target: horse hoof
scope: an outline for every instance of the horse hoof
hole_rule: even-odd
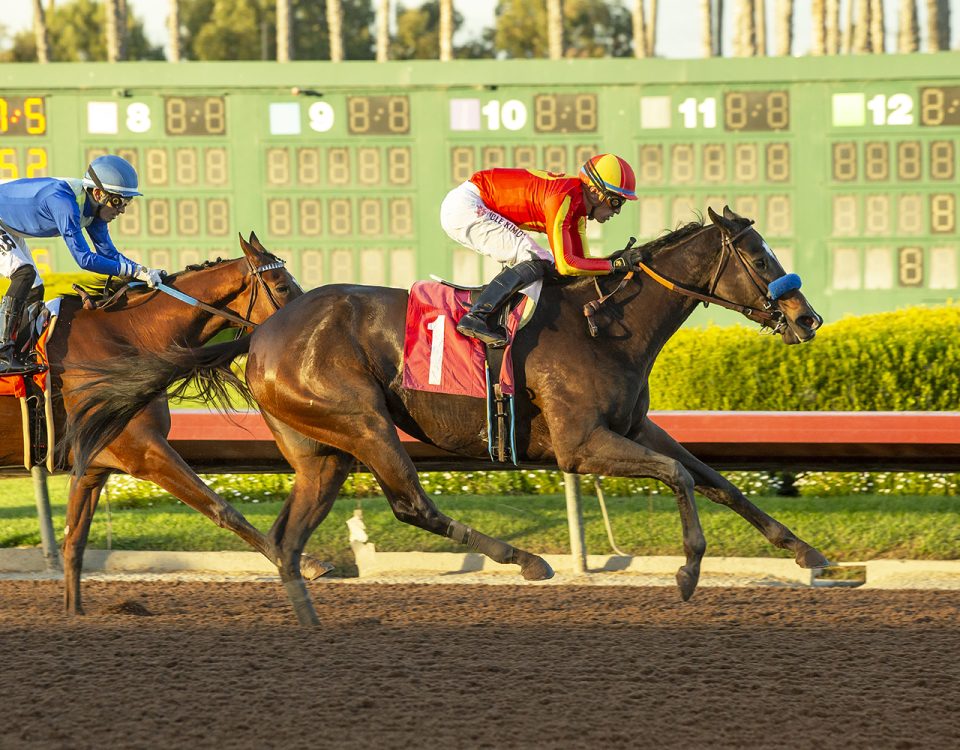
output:
[[[302,555],[300,562],[300,568],[302,577],[308,581],[316,580],[334,569],[335,565],[310,556]]]
[[[687,601],[692,597],[697,587],[699,577],[698,572],[696,575],[687,570],[685,567],[681,567],[676,574],[676,579],[680,592],[682,600]]]
[[[832,563],[821,553],[813,547],[808,546],[797,554],[795,560],[800,567],[807,569],[817,569],[831,567]]]
[[[525,580],[546,580],[550,579],[554,576],[554,572],[551,566],[542,558],[538,556],[532,556],[532,560],[522,567],[521,571]]]

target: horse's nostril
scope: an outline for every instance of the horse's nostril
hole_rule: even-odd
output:
[[[798,317],[796,321],[799,326],[809,330],[814,330],[818,329],[822,321],[818,316],[804,315],[799,317]]]

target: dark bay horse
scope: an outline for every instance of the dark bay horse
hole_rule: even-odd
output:
[[[249,242],[240,237],[243,258],[206,263],[167,277],[165,284],[202,302],[206,308],[194,306],[159,291],[133,287],[109,306],[86,310],[77,296],[64,298],[48,350],[55,391],[63,395],[55,411],[58,426],[70,419],[77,402],[77,389],[91,378],[77,363],[109,361],[133,351],[161,352],[177,343],[200,346],[226,327],[260,323],[303,292],[280,260],[265,249],[253,233]],[[110,474],[117,470],[154,483],[223,527],[232,531],[274,562],[278,559],[276,547],[229,504],[208,488],[167,442],[171,419],[166,397],[161,395],[116,430],[115,436],[87,460],[71,480],[63,545],[66,610],[82,614],[80,583],[83,553],[101,491]],[[19,408],[13,399],[2,399],[4,433],[0,442],[3,465],[10,465],[22,447]],[[313,578],[327,569],[323,563],[307,559],[304,573]],[[117,380],[111,386],[136,393],[141,385],[135,380]]]
[[[180,379],[192,375],[231,377],[224,365],[240,352],[249,352],[246,370],[248,387],[296,474],[294,487],[269,535],[281,554],[280,571],[301,624],[317,622],[297,563],[310,534],[328,513],[355,458],[373,471],[398,519],[455,540],[502,563],[518,563],[525,579],[547,579],[553,572],[540,557],[483,534],[441,513],[420,485],[416,470],[397,436],[397,428],[438,447],[475,458],[487,456],[485,406],[481,399],[405,390],[401,387],[406,291],[346,284],[315,288],[277,313],[246,339],[197,350],[119,361],[104,369],[74,434],[76,454],[82,458],[97,453],[104,429]],[[776,547],[790,550],[803,568],[829,565],[823,555],[746,499],[729,481],[693,456],[648,418],[648,377],[659,351],[702,300],[733,308],[779,333],[787,345],[811,340],[822,321],[796,287],[775,296],[771,286],[788,277],[752,222],[725,208],[723,217],[709,210],[712,225],[691,224],[643,247],[644,269],[626,277],[601,279],[610,296],[595,316],[599,334],[589,335],[583,309],[599,295],[592,279],[578,279],[544,286],[534,318],[518,333],[513,351],[517,384],[517,448],[521,466],[556,467],[570,473],[656,478],[673,489],[679,506],[686,561],[676,576],[684,600],[694,594],[706,545],[694,499],[694,490],[742,515]],[[108,389],[118,373],[151,381],[139,399]]]

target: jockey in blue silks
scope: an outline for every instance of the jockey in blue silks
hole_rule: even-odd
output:
[[[17,334],[25,303],[43,299],[43,284],[25,238],[61,236],[75,260],[83,270],[99,274],[130,277],[143,281],[152,287],[161,283],[165,271],[145,267],[131,260],[118,251],[109,234],[108,224],[125,210],[133,198],[140,195],[136,170],[128,161],[116,155],[104,155],[92,160],[83,179],[33,178],[15,180],[0,185],[0,274],[12,281],[0,304],[0,375],[33,372],[37,367],[20,361],[15,345]],[[84,228],[93,245],[92,250],[81,232]]]

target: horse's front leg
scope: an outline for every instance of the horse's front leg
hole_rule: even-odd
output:
[[[362,427],[355,420],[345,429],[362,430],[361,437],[352,439],[355,457],[370,469],[380,484],[395,516],[399,520],[438,535],[447,537],[502,564],[518,564],[522,575],[526,580],[545,580],[553,577],[554,571],[542,557],[480,532],[443,514],[427,495],[419,481],[415,466],[400,442],[394,424],[385,417],[386,407],[382,406],[382,413],[370,417]]]
[[[73,477],[70,484],[62,549],[64,569],[64,600],[66,611],[70,614],[79,615],[84,614],[81,598],[81,575],[85,548],[91,524],[102,489],[110,474],[110,470],[100,469],[91,469],[79,477]]]
[[[676,577],[682,598],[687,601],[696,590],[699,578],[701,561],[707,547],[694,498],[694,479],[679,461],[604,428],[598,428],[577,444],[555,445],[559,465],[563,471],[581,474],[589,473],[621,477],[650,477],[662,482],[671,488],[675,494],[681,519],[686,562],[678,571]]]
[[[804,568],[821,568],[831,565],[822,553],[798,537],[787,527],[750,502],[736,487],[720,474],[695,457],[660,427],[647,418],[636,437],[638,442],[658,452],[677,459],[694,478],[697,491],[713,501],[731,508],[754,526],[775,546],[793,552],[797,564]]]

